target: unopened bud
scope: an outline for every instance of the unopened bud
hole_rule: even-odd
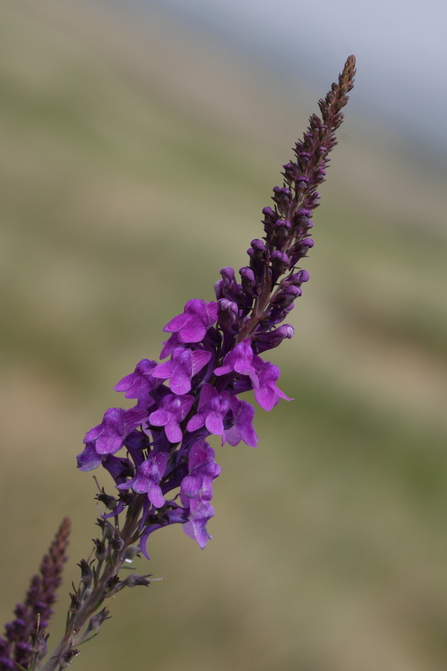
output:
[[[91,568],[87,561],[83,559],[78,565],[80,567],[81,571],[81,578],[82,582],[86,585],[90,584],[93,578],[93,573]]]
[[[103,623],[106,619],[110,619],[109,611],[105,608],[91,618],[88,627],[88,632],[94,632],[98,631]]]
[[[247,296],[251,297],[255,295],[256,291],[256,281],[255,276],[252,269],[248,267],[242,267],[239,271],[241,278],[241,282],[243,290]]]
[[[144,576],[140,576],[135,574],[130,574],[123,582],[123,586],[132,587],[141,585],[145,586],[149,586],[150,582],[151,582],[150,578],[153,574],[149,574]]]
[[[105,505],[107,509],[113,511],[117,507],[118,503],[117,498],[107,494],[105,492],[96,496],[96,499]]]
[[[103,541],[99,539],[93,539],[93,541],[96,547],[96,551],[95,555],[97,560],[99,561],[103,561],[107,558],[108,554],[108,551]]]
[[[225,298],[223,298],[218,301],[219,310],[218,315],[218,322],[221,327],[226,330],[230,330],[233,324],[236,322],[238,314],[238,307],[236,303],[232,301]]]

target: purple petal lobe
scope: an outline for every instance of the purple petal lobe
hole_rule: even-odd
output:
[[[195,375],[208,363],[211,358],[211,352],[206,351],[202,350],[193,350],[192,353],[192,375]]]

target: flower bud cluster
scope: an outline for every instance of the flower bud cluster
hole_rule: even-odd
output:
[[[259,440],[253,427],[254,407],[239,396],[252,389],[256,402],[268,412],[282,399],[290,400],[277,386],[279,368],[259,355],[293,336],[293,327],[284,323],[310,274],[297,266],[313,245],[311,212],[318,206],[319,195],[315,188],[324,180],[329,152],[336,143],[334,132],[342,120],[341,110],[348,100],[347,94],[353,84],[355,60],[350,56],[337,83],[319,104],[322,118],[312,115],[305,137],[294,146],[295,159],[284,165],[283,185],[273,188],[273,206],[263,209],[264,239],[254,239],[248,251],[249,263],[239,271],[239,283],[232,268],[222,268],[221,278],[215,285],[216,301],[190,300],[181,314],[173,318],[162,330],[169,335],[160,354],[161,362],[145,359],[140,361],[133,372],[119,381],[114,389],[137,403],[129,409],[113,408],[107,410],[101,422],[85,435],[85,450],[78,456],[78,467],[86,472],[102,465],[112,476],[118,493],[114,498],[103,493],[99,497],[110,511],[105,517],[116,517],[126,508],[135,510],[137,500],[141,503],[140,544],[145,556],[148,536],[155,530],[170,524],[181,523],[185,532],[203,548],[210,537],[206,524],[215,512],[211,504],[213,480],[220,474],[214,451],[206,440],[211,435],[219,436],[223,444],[238,445],[241,441],[254,448]],[[98,560],[106,548],[96,545]]]

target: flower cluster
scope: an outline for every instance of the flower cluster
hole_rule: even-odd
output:
[[[249,264],[239,270],[240,282],[231,267],[224,268],[215,287],[216,301],[190,300],[181,314],[173,318],[162,330],[169,335],[160,354],[161,363],[144,358],[114,389],[137,402],[131,409],[110,408],[104,415],[102,422],[85,434],[85,450],[78,456],[78,467],[86,472],[101,465],[112,475],[119,496],[98,495],[111,512],[104,517],[116,516],[126,508],[134,510],[137,502],[141,514],[138,532],[142,551],[146,554],[147,537],[155,530],[168,524],[181,523],[185,532],[203,548],[210,537],[206,524],[215,512],[211,504],[213,480],[221,473],[214,452],[206,440],[209,435],[220,436],[222,444],[238,445],[241,441],[255,448],[258,439],[253,427],[254,407],[239,396],[252,389],[256,402],[268,412],[282,399],[291,400],[276,386],[281,373],[278,367],[259,356],[293,335],[293,327],[284,323],[310,274],[297,266],[314,244],[310,236],[312,211],[318,206],[318,185],[324,181],[329,153],[336,143],[334,132],[343,120],[341,110],[347,102],[355,71],[355,58],[350,56],[339,79],[324,100],[319,101],[321,116],[312,115],[307,133],[294,147],[294,159],[283,166],[283,184],[273,188],[273,206],[263,209],[264,238],[253,240],[248,251]]]
[[[130,502],[131,497],[143,495],[143,509],[142,550],[149,534],[164,524],[181,522],[186,533],[204,547],[210,537],[205,524],[215,514],[211,502],[213,481],[220,473],[213,450],[205,439],[211,434],[220,436],[223,444],[238,445],[241,441],[256,448],[258,439],[252,424],[254,413],[253,406],[238,396],[243,391],[253,389],[257,403],[270,411],[285,394],[276,386],[280,373],[278,368],[254,353],[250,337],[231,346],[234,336],[229,337],[232,330],[221,325],[229,299],[221,298],[216,302],[193,300],[188,302],[183,313],[171,320],[164,330],[172,335],[164,344],[161,359],[169,357],[168,361],[161,363],[144,359],[137,364],[135,371],[121,380],[114,388],[137,402],[131,409],[111,408],[104,414],[102,422],[86,434],[84,451],[77,457],[80,470],[91,470],[101,464],[112,475],[120,495],[119,499],[101,499],[113,509],[111,515],[118,515]],[[179,501],[174,500],[171,493],[179,488]],[[123,447],[128,451],[126,456],[115,456]]]

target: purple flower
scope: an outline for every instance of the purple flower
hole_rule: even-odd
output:
[[[197,542],[201,549],[204,549],[208,540],[212,540],[212,536],[208,532],[206,527],[208,520],[214,516],[214,507],[208,502],[200,499],[191,501],[189,510],[188,521],[183,526],[184,532],[191,538]]]
[[[191,390],[191,378],[199,372],[209,361],[212,353],[201,350],[192,350],[181,347],[177,347],[172,353],[170,361],[157,365],[154,369],[153,376],[157,378],[170,379],[170,388],[173,393],[181,395],[187,393]]]
[[[84,443],[94,443],[95,449],[98,455],[112,454],[116,452],[121,448],[126,437],[148,417],[148,408],[155,403],[152,399],[145,399],[145,402],[141,403],[126,411],[120,408],[109,408],[104,415],[102,423],[91,429],[85,436]]]
[[[189,395],[181,396],[177,396],[170,394],[162,399],[160,407],[149,415],[149,422],[155,426],[164,426],[166,435],[168,439],[171,443],[177,443],[181,441],[183,436],[180,424],[185,418],[192,406],[195,397]]]
[[[95,445],[95,441],[90,441],[92,442],[87,442],[83,451],[83,452],[77,455],[77,464],[78,468],[82,471],[88,471],[96,469],[102,462],[104,457],[100,455],[96,452]]]
[[[90,471],[95,469],[101,464],[111,475],[116,483],[124,481],[134,473],[134,466],[129,459],[115,457],[110,454],[102,455],[98,455],[95,449],[94,442],[89,442],[82,453],[77,456],[77,462],[78,468],[82,471]],[[133,455],[133,460],[135,464],[139,463],[142,459],[135,459],[135,451]]]
[[[257,402],[265,410],[270,411],[278,403],[280,398],[290,401],[294,399],[289,398],[275,385],[280,376],[280,369],[275,365],[269,362],[264,362],[259,356],[255,356],[254,359],[258,382],[254,386],[254,394]]]
[[[214,510],[210,502],[212,495],[212,480],[220,474],[220,466],[214,462],[214,450],[204,441],[193,443],[189,455],[189,474],[183,479],[180,489],[180,499],[183,505],[189,509],[188,521],[183,526],[185,533],[198,542],[202,549],[211,538],[206,528],[207,521],[214,515]]]
[[[231,445],[236,447],[242,439],[248,446],[257,447],[258,437],[253,427],[252,422],[255,412],[253,406],[245,401],[239,399],[234,395],[229,402],[232,413],[231,420],[226,420],[224,424],[225,428],[222,439],[222,446],[226,441]]]
[[[224,431],[223,419],[228,412],[229,407],[230,396],[228,392],[224,392],[219,395],[215,388],[209,384],[205,384],[202,388],[199,399],[198,412],[189,421],[186,429],[190,432],[195,431],[205,425],[207,430],[212,434],[218,435],[222,435]]]
[[[260,406],[267,410],[271,410],[278,402],[280,397],[287,400],[291,400],[280,390],[276,386],[275,382],[280,376],[280,372],[279,368],[269,362],[265,362],[258,356],[253,354],[250,339],[245,339],[226,355],[222,366],[215,369],[214,374],[218,377],[233,371],[241,375],[245,375],[249,377],[254,390],[255,397]]]
[[[155,455],[152,455],[139,466],[135,477],[125,483],[118,485],[118,489],[127,489],[131,488],[137,493],[147,493],[149,499],[156,508],[160,508],[164,505],[165,501],[159,484],[164,475],[170,454],[164,453],[160,453]]]
[[[251,340],[247,338],[238,344],[225,356],[223,365],[214,369],[214,374],[218,376],[224,375],[233,371],[241,375],[246,375],[250,376],[256,373],[252,365],[253,355],[251,344]]]
[[[214,451],[204,439],[193,444],[189,452],[189,473],[182,481],[180,489],[181,500],[184,505],[187,505],[189,499],[205,500],[209,501],[212,497],[212,480],[219,476],[221,470],[219,465],[215,463],[214,459],[215,455]]]
[[[183,347],[184,343],[179,339],[179,333],[173,333],[168,340],[162,342],[164,346],[160,354],[160,359],[163,359],[170,355],[177,347]]]
[[[133,399],[142,397],[155,388],[159,381],[153,379],[152,374],[153,369],[157,366],[157,362],[146,359],[142,359],[137,365],[134,372],[122,378],[115,387],[114,389],[119,392],[125,391],[125,397],[129,399]]]
[[[184,312],[171,320],[163,329],[164,332],[173,333],[177,333],[181,343],[197,343],[203,340],[207,330],[217,321],[217,303],[213,302],[206,303],[204,300],[192,299],[185,306]]]

